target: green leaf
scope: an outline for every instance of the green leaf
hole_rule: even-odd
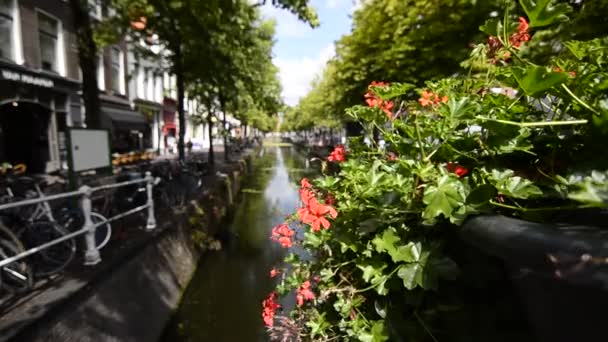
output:
[[[569,76],[565,73],[551,71],[544,67],[538,66],[529,66],[525,68],[519,67],[512,68],[512,72],[519,86],[526,95],[531,96],[536,96],[544,94],[545,92],[554,87],[567,81]]]
[[[568,4],[564,3],[556,3],[552,0],[520,0],[521,5],[528,17],[530,27],[541,27],[568,20],[567,14],[572,10]]]
[[[593,205],[599,207],[606,207],[608,204],[608,172],[601,172],[594,170],[589,177],[588,175],[581,181],[579,177],[578,180],[573,180],[569,182],[572,189],[568,193],[569,198],[582,203]]]
[[[358,337],[361,342],[383,342],[389,340],[386,330],[385,325],[383,320],[373,322],[372,326],[369,332],[367,331],[360,333]]]
[[[404,285],[408,290],[412,290],[417,286],[424,286],[423,279],[423,268],[420,264],[416,263],[411,263],[409,264],[405,264],[400,267],[397,273],[398,277],[402,279]]]
[[[304,243],[315,248],[319,247],[323,242],[323,240],[321,234],[315,234],[314,232],[308,231],[304,233]]]
[[[479,27],[480,30],[485,33],[491,36],[501,36],[503,32],[503,29],[502,20],[498,18],[489,18],[491,19],[487,19],[485,23]]]
[[[392,83],[387,87],[373,87],[373,91],[380,99],[385,100],[389,100],[396,97],[400,96],[405,95],[416,86],[408,83]]]
[[[313,318],[309,320],[306,324],[311,330],[311,333],[312,337],[321,336],[326,336],[325,332],[331,325],[327,321],[325,318],[326,313],[325,312],[321,314],[318,314]]]
[[[394,228],[391,227],[383,231],[381,236],[377,235],[372,241],[374,245],[376,250],[379,253],[386,252],[390,253],[396,251],[395,244],[400,241],[400,237],[397,236]]]
[[[409,242],[407,245],[397,245],[402,240],[397,236],[394,228],[389,228],[384,231],[381,236],[377,235],[372,241],[378,253],[387,252],[391,257],[394,262],[413,262],[419,260],[422,248],[420,243]]]
[[[375,267],[371,265],[367,265],[363,266],[361,265],[357,265],[357,267],[363,271],[363,273],[362,277],[365,282],[372,283],[372,279],[376,279],[384,277],[383,276],[382,272],[386,267],[386,265],[382,265],[379,267]]]
[[[468,194],[464,186],[461,181],[450,175],[443,175],[439,180],[436,185],[431,185],[425,188],[423,202],[427,205],[422,215],[424,219],[431,220],[436,218],[441,215],[452,220],[452,213],[459,207],[463,206],[466,200]]]
[[[499,192],[505,195],[516,198],[527,199],[531,197],[537,197],[543,194],[541,190],[529,180],[518,176],[514,176],[514,172],[511,170],[505,170],[501,171],[496,169],[493,169],[489,179]]]

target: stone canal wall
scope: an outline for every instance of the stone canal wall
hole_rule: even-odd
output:
[[[220,174],[204,180],[209,185],[200,197],[191,202],[188,209],[179,214],[163,212],[159,207],[159,230],[146,240],[126,251],[120,259],[101,270],[90,270],[91,274],[79,289],[72,291],[68,298],[48,309],[33,322],[22,324],[17,332],[12,332],[11,341],[157,341],[174,310],[178,306],[180,298],[196,268],[199,258],[212,240],[211,236],[221,235],[221,224],[229,212],[238,195],[243,177],[252,170],[251,164],[256,152],[250,150],[239,162],[225,165]],[[212,246],[219,244],[215,241]]]

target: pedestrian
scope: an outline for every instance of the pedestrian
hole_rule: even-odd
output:
[[[188,153],[189,154],[190,154],[192,150],[193,144],[191,140],[189,140],[186,145],[186,146]]]

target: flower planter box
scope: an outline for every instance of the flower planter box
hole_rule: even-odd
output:
[[[467,221],[461,231],[460,236],[468,244],[488,255],[502,260],[511,280],[521,299],[529,322],[539,341],[605,341],[606,308],[608,307],[608,231],[588,226],[547,224],[536,223],[495,215],[493,216],[478,216]]]

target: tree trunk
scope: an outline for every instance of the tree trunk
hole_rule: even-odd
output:
[[[209,142],[209,147],[208,162],[210,165],[214,165],[214,160],[213,139],[213,123],[212,119],[213,115],[212,111],[211,100],[208,100],[207,105],[208,112],[207,117],[208,128]]]
[[[185,160],[185,139],[186,123],[184,107],[185,87],[181,46],[181,42],[177,41],[175,45],[174,54],[174,64],[177,86],[177,107],[179,123],[178,152],[178,156],[181,161]]]
[[[87,128],[92,128],[97,129],[102,127],[97,72],[97,48],[93,38],[93,32],[90,19],[87,0],[70,0],[69,2],[73,15],[75,28],[77,39],[79,63],[82,71],[82,96],[86,114],[85,121]]]
[[[213,123],[211,119],[211,113],[209,113],[208,116],[208,123],[209,143],[209,147],[208,162],[210,165],[214,165],[214,158],[213,139],[212,133],[213,131]]]
[[[223,135],[224,153],[224,161],[228,162],[229,158],[229,155],[228,138],[226,130],[226,117],[225,100],[222,94],[220,94],[219,98],[220,102],[220,106],[222,113],[222,131]]]

